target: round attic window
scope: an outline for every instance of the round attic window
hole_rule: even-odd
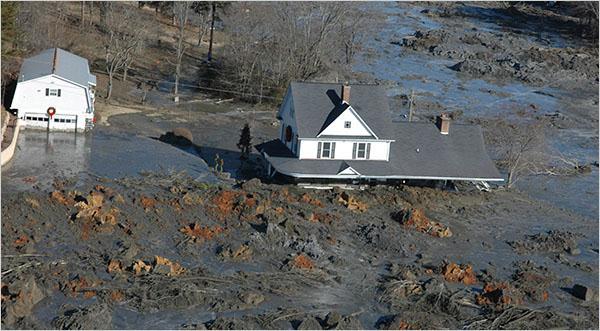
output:
[[[285,134],[285,138],[286,142],[290,142],[292,139],[292,130],[291,126],[287,126],[286,129]]]

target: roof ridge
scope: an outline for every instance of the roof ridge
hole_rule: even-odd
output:
[[[57,56],[58,48],[55,47],[54,50],[52,65],[52,73],[53,75],[56,71],[57,61]]]

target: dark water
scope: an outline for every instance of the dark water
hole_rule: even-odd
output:
[[[215,182],[215,178],[201,158],[156,140],[141,136],[122,133],[108,128],[98,127],[88,133],[50,132],[27,129],[20,132],[14,157],[8,164],[2,167],[2,193],[31,189],[34,184],[43,189],[49,189],[55,177],[71,179],[79,183],[99,177],[116,178],[135,176],[145,171],[158,172],[179,172],[184,171],[193,178],[207,182]]]

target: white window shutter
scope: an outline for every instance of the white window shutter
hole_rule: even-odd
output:
[[[370,147],[371,143],[367,143],[366,146],[366,159],[369,159],[370,157]]]
[[[352,159],[356,159],[357,151],[357,143],[353,143]]]

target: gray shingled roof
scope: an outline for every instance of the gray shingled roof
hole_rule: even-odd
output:
[[[290,86],[298,129],[299,138],[315,138],[327,124],[332,122],[346,107],[341,104],[341,92],[342,84],[322,83],[292,82]],[[377,85],[358,85],[351,85],[349,105],[352,107],[380,139],[392,139],[392,129],[387,119],[390,112],[384,89]]]
[[[19,82],[30,80],[49,75],[54,74],[87,87],[93,78],[93,82],[95,85],[95,76],[90,74],[88,60],[59,48],[50,48],[32,57],[25,59],[21,67]]]
[[[434,124],[413,122],[390,122],[390,127],[394,128],[395,135],[391,138],[397,140],[391,144],[390,157],[389,162],[383,161],[349,160],[300,160],[291,155],[285,146],[278,139],[258,146],[258,150],[267,154],[269,160],[275,169],[284,174],[294,174],[308,177],[312,175],[331,176],[338,174],[343,167],[347,164],[364,176],[405,178],[440,179],[449,179],[464,180],[469,179],[492,180],[503,180],[501,176],[486,151],[481,128],[474,125],[463,125],[451,123],[449,135],[442,135]]]

